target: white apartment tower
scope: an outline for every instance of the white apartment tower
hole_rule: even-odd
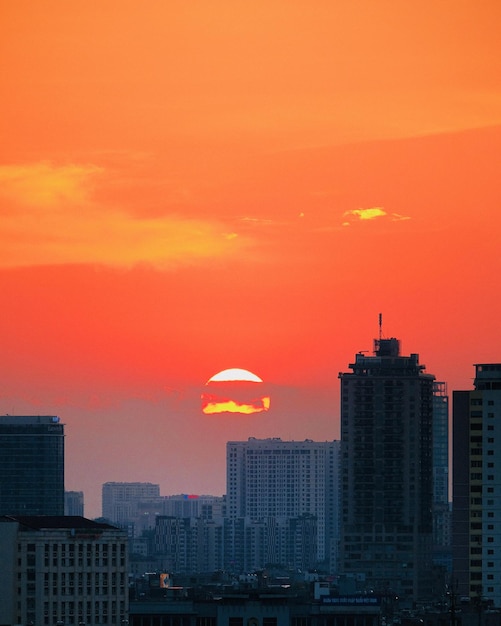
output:
[[[227,516],[230,520],[245,519],[250,523],[261,522],[269,518],[286,519],[315,516],[317,525],[317,537],[316,556],[318,562],[330,562],[332,568],[336,559],[338,527],[338,467],[339,441],[316,442],[311,440],[299,441],[283,441],[279,438],[263,439],[248,438],[248,441],[231,441],[227,443]]]
[[[484,363],[475,365],[474,389],[469,391],[453,391],[453,576],[459,596],[471,598],[472,603],[479,605],[485,598],[497,607],[501,606],[501,363]]]
[[[136,517],[138,504],[140,502],[160,495],[160,488],[158,484],[139,482],[108,482],[102,485],[102,517],[122,527],[126,526]]]

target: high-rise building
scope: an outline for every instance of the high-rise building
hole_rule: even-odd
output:
[[[134,525],[135,536],[139,536],[143,531],[155,529],[156,523],[156,519],[160,516],[166,516],[184,518],[196,518],[200,517],[206,520],[219,519],[224,516],[226,505],[226,498],[223,496],[219,496],[188,494],[179,494],[175,495],[150,497],[138,501],[136,511],[136,516],[131,520]]]
[[[0,417],[0,514],[15,515],[64,515],[64,428],[57,416],[14,416],[6,415]]]
[[[298,517],[267,517],[256,520],[248,518],[224,519],[223,538],[223,567],[225,571],[237,574],[252,572],[262,569],[272,564],[303,572],[318,568],[319,562],[317,557],[318,545],[317,520],[315,516],[310,514],[305,514]],[[327,564],[323,563],[319,565],[324,569]]]
[[[211,572],[224,569],[223,560],[223,535],[224,527],[222,519],[215,521],[192,517],[184,518],[172,516],[158,516],[156,520],[154,537],[157,562],[166,571],[178,574],[180,573]]]
[[[458,595],[471,598],[474,603],[485,598],[493,602],[495,606],[501,606],[501,363],[475,365],[474,389],[469,391],[453,391],[453,579]]]
[[[445,565],[450,573],[451,567],[451,555],[450,551],[451,537],[451,508],[449,500],[449,400],[447,392],[447,386],[445,382],[434,382],[433,407],[433,527],[434,561],[438,564]]]
[[[341,389],[341,480],[342,504],[340,566],[343,573],[351,576],[366,590],[389,592],[411,599],[429,597],[431,592],[433,475],[432,430],[434,376],[424,372],[425,366],[420,364],[418,355],[401,356],[400,343],[396,338],[384,339],[375,340],[373,357],[359,352],[347,373],[340,373]]]
[[[279,438],[263,439],[248,438],[248,441],[231,441],[227,443],[227,516],[230,521],[245,518],[253,523],[261,522],[269,518],[300,518],[304,516],[314,516],[316,523],[316,544],[315,557],[317,562],[326,562],[335,567],[338,527],[338,463],[339,441],[316,442],[311,440],[299,441],[283,441]],[[311,537],[311,528],[303,526]],[[302,526],[296,524],[296,532]]]
[[[108,482],[102,485],[102,517],[122,527],[127,527],[136,516],[138,503],[151,497],[154,498],[160,496],[160,488],[158,484],[139,482]]]
[[[0,523],[0,624],[31,624],[39,626],[53,626],[57,624],[72,626],[85,624],[89,626],[120,626],[127,622],[128,610],[128,544],[126,532],[107,524],[98,523],[78,516],[2,516]]]
[[[64,514],[70,516],[84,516],[84,493],[81,491],[65,491],[64,498],[65,496],[65,501]]]
[[[433,391],[433,501],[437,504],[444,504],[448,505],[449,499],[449,400],[447,392],[447,386],[445,382],[434,382]]]

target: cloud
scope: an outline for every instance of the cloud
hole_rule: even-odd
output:
[[[138,264],[150,264],[162,270],[183,263],[189,263],[233,254],[249,243],[247,239],[228,231],[227,225],[216,220],[188,218],[174,215],[152,218],[133,216],[114,207],[104,206],[95,201],[93,191],[99,180],[105,173],[102,169],[92,165],[55,166],[46,162],[32,165],[0,166],[0,241],[3,251],[0,267],[81,263],[131,267]]]
[[[81,166],[71,165],[56,167],[44,162],[32,165],[14,165],[0,166],[0,181],[1,189],[0,196],[5,200],[13,202],[16,207],[24,206],[40,209],[62,206],[68,203],[81,204],[87,200],[95,176],[103,171],[102,169],[92,165]]]
[[[346,211],[344,212],[343,217],[348,218],[347,220],[343,222],[343,226],[349,226],[355,220],[348,219],[351,218],[356,218],[356,221],[366,221],[381,218],[389,219],[391,221],[401,221],[410,219],[410,217],[405,216],[395,213],[389,213],[381,207],[373,207],[369,208],[363,208]]]
[[[246,216],[246,217],[239,218],[241,222],[256,225],[272,225],[277,223],[275,220],[255,217]]]
[[[392,213],[391,215],[392,221],[403,221],[411,219],[410,216],[403,216],[399,214],[396,213]]]
[[[344,216],[355,216],[362,220],[371,220],[383,216],[387,215],[386,211],[379,207],[374,207],[372,208],[351,210],[344,213]]]

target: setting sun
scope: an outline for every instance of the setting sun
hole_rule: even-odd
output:
[[[263,412],[268,410],[270,406],[270,397],[263,392],[263,383],[262,379],[248,370],[237,368],[230,368],[213,375],[206,384],[206,389],[202,394],[202,410],[204,414],[235,413],[250,414]]]
[[[231,369],[226,369],[216,374],[210,378],[208,382],[217,382],[240,381],[247,381],[251,382],[262,383],[262,379],[257,376],[251,372],[247,370],[238,368],[229,368]]]

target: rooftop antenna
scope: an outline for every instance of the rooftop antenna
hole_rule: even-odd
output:
[[[379,341],[383,340],[382,339],[382,313],[379,313]]]

